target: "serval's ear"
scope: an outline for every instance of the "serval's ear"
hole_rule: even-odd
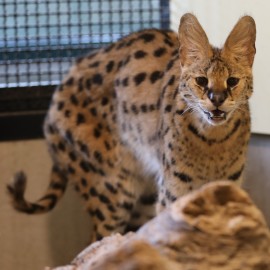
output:
[[[256,34],[256,27],[255,22],[253,18],[249,16],[241,17],[229,35],[225,43],[224,47],[222,51],[222,55],[226,58],[233,59],[238,62],[244,65],[248,65],[248,66],[252,67],[256,50],[255,46]]]
[[[189,13],[183,15],[180,21],[179,29],[178,33],[179,37],[180,49],[179,47],[180,61],[182,66],[187,66],[199,60],[202,60],[206,58],[210,58],[212,55],[212,50],[207,37],[206,34],[195,16]]]

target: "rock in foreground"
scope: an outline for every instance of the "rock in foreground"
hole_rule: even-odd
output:
[[[53,269],[55,270],[159,270],[163,269],[170,270],[207,270],[211,269],[228,270],[257,269],[270,270],[270,233],[262,214],[243,190],[229,181],[221,181],[205,185],[200,189],[178,200],[167,210],[163,212],[146,224],[137,233],[130,233],[124,236],[117,234],[92,244],[76,257],[70,265]]]

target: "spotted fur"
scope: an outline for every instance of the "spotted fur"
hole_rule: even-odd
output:
[[[177,198],[207,182],[222,179],[240,182],[242,178],[248,141],[250,136],[250,116],[248,100],[252,92],[252,65],[255,52],[255,24],[252,18],[248,16],[241,18],[228,37],[222,49],[215,48],[210,45],[206,35],[196,18],[190,14],[185,14],[181,20],[178,35],[172,31],[149,30],[134,33],[109,46],[77,60],[61,84],[55,92],[45,121],[44,130],[53,162],[50,184],[45,196],[35,203],[27,202],[24,198],[26,176],[21,172],[16,175],[13,183],[7,186],[15,208],[29,214],[46,212],[52,209],[63,194],[68,180],[72,181],[83,199],[94,224],[93,241],[115,232],[121,232],[138,227],[155,214],[155,206],[159,212]]]

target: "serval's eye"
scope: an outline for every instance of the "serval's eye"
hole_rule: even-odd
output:
[[[196,77],[196,79],[195,79],[197,84],[202,87],[206,87],[208,84],[208,79],[206,77],[200,76],[202,77]]]
[[[227,80],[227,85],[230,87],[234,87],[238,84],[239,80],[239,78],[233,77],[229,77]]]

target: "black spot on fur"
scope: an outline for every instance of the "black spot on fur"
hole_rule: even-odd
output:
[[[101,133],[99,129],[95,128],[93,132],[93,134],[95,138],[99,138],[101,135]]]
[[[129,78],[127,77],[122,81],[122,85],[126,87],[130,84],[127,82],[129,82]]]
[[[174,195],[173,196],[169,190],[166,190],[165,194],[167,199],[172,202],[173,202],[177,199]]]
[[[105,141],[104,140],[104,144],[107,151],[111,150],[111,146],[110,146],[109,142]]]
[[[155,39],[155,35],[150,33],[144,33],[138,36],[140,37],[137,38],[142,39],[143,39],[145,43],[147,43],[153,41]]]
[[[89,199],[89,195],[85,193],[82,194],[83,199],[87,201]]]
[[[95,212],[96,217],[101,221],[105,221],[105,217],[102,212],[98,209],[96,209]]]
[[[165,112],[171,112],[172,108],[172,105],[166,105],[165,110]]]
[[[195,135],[202,140],[202,141],[207,142],[207,138],[199,133],[199,132],[196,127],[195,127],[191,124],[188,125],[188,130],[190,131]]]
[[[92,101],[93,100],[89,97],[87,97],[83,102],[82,106],[83,108],[88,107],[88,106]]]
[[[85,154],[89,157],[90,155],[89,150],[87,145],[83,143],[79,143],[80,149],[81,152]]]
[[[71,114],[71,111],[69,110],[65,110],[64,115],[66,118],[69,118]]]
[[[122,202],[124,203],[118,204],[118,206],[127,210],[130,211],[133,209],[134,205],[132,203],[126,202]]]
[[[156,202],[157,198],[157,194],[150,194],[152,195],[142,196],[140,198],[140,203],[146,205],[152,205]]]
[[[141,84],[145,79],[147,75],[145,72],[140,72],[142,73],[138,73],[138,74],[134,76],[134,81],[136,85],[137,86]]]
[[[89,110],[93,117],[94,115],[96,118],[97,115],[97,111],[95,107],[91,107],[93,108],[89,108],[91,109]]]
[[[46,195],[40,199],[40,201],[47,200],[49,200],[50,201],[48,207],[50,210],[53,209],[56,204],[56,203],[58,199],[58,197],[54,194],[49,194],[47,195]]]
[[[105,187],[113,194],[117,194],[117,190],[113,185],[108,182],[105,182]]]
[[[167,64],[166,71],[168,71],[173,67],[174,61],[175,60],[169,60],[171,61]]]
[[[93,83],[98,85],[102,85],[103,81],[103,78],[101,74],[98,73],[94,75],[92,79]]]
[[[101,169],[97,169],[97,173],[102,176],[106,176],[106,173]]]
[[[106,69],[107,73],[110,73],[112,70],[114,66],[114,61],[110,60],[112,61],[108,61],[110,62],[106,65]]]
[[[244,168],[243,166],[241,169],[228,177],[228,179],[235,181],[238,180],[241,175]]]
[[[84,161],[81,161],[79,165],[80,165],[81,169],[85,172],[89,172],[91,169],[88,162]]]
[[[103,235],[96,231],[95,236],[96,234],[96,241],[99,241],[103,239]]]
[[[74,188],[77,192],[80,192],[80,187],[77,185],[75,185]]]
[[[173,85],[175,80],[175,75],[172,75],[169,81],[168,80],[168,85]]]
[[[83,86],[83,78],[80,78],[78,84],[78,90],[79,92],[83,91],[84,87]]]
[[[72,151],[70,152],[69,153],[69,157],[72,161],[76,161],[77,159],[77,158],[76,154]]]
[[[65,144],[61,142],[59,142],[58,145],[58,149],[62,151],[65,151],[66,149]]]
[[[115,86],[119,86],[120,85],[120,81],[118,77],[115,81]]]
[[[99,66],[100,62],[99,61],[95,61],[95,62],[90,64],[89,67],[90,68],[95,68]]]
[[[184,110],[176,110],[176,114],[181,115],[184,113]]]
[[[125,66],[130,62],[131,56],[130,55],[124,60],[123,65]]]
[[[96,51],[91,53],[87,56],[87,59],[91,59],[95,57],[96,56],[98,52]]]
[[[138,212],[136,211],[132,213],[132,220],[134,218],[135,219],[139,219],[141,216],[142,215]]]
[[[101,194],[98,196],[100,201],[106,204],[110,204],[111,202],[108,197],[103,194]]]
[[[78,57],[76,60],[76,64],[80,64],[84,59],[84,57]]]
[[[117,70],[118,70],[124,65],[124,61],[122,60],[120,61],[119,62],[117,66]]]
[[[157,80],[162,78],[163,74],[161,71],[155,71],[150,75],[150,79],[151,83],[155,83]]]
[[[114,42],[113,44],[109,45],[107,48],[106,47],[104,51],[107,52],[111,51],[115,46]]]
[[[166,44],[170,47],[174,47],[175,46],[173,42],[167,38],[164,39],[165,44]]]
[[[51,134],[54,134],[55,132],[54,127],[53,126],[49,124],[47,127],[47,132]]]
[[[75,78],[71,77],[66,81],[65,85],[70,86],[72,86],[74,82],[74,79]]]
[[[98,123],[97,126],[98,129],[102,130],[103,128],[103,127],[102,123]]]
[[[180,50],[176,49],[172,52],[171,56],[178,56],[179,52],[179,51]]]
[[[56,153],[58,152],[58,149],[56,145],[54,144],[50,144],[50,146],[53,152]]]
[[[103,97],[101,101],[101,105],[104,106],[108,104],[109,102],[109,101],[108,97]]]
[[[114,231],[115,229],[115,227],[111,225],[107,224],[105,224],[103,225],[106,230],[109,231]]]
[[[110,212],[115,213],[117,212],[116,208],[112,205],[110,204],[106,206],[108,207],[107,208]]]
[[[150,104],[149,107],[149,111],[151,112],[155,110],[156,110],[156,106],[154,104]]]
[[[91,88],[92,83],[91,78],[88,78],[85,82],[85,86],[87,90],[90,90]]]
[[[77,115],[77,120],[76,121],[77,125],[78,125],[82,124],[86,122],[85,117],[83,114],[79,113]]]
[[[98,194],[95,188],[93,187],[91,187],[89,191],[89,194],[94,197],[98,196]]]
[[[126,44],[127,47],[131,46],[135,41],[137,39],[130,39]]]
[[[57,88],[58,91],[62,92],[64,89],[64,88],[62,84],[60,84]]]
[[[115,114],[113,114],[112,116],[112,120],[115,124],[117,120],[117,115]]]
[[[71,174],[75,174],[76,171],[75,170],[71,165],[68,165],[68,172]]]
[[[164,199],[162,200],[161,201],[161,205],[165,207],[166,207],[166,203]]]
[[[147,53],[141,50],[139,50],[135,52],[134,55],[135,59],[139,59],[144,58],[147,54]]]
[[[81,169],[86,172],[90,172],[91,171],[95,173],[97,173],[97,169],[94,167],[92,163],[88,162],[83,160],[84,161],[81,161],[79,165],[80,165]]]
[[[160,48],[158,48],[158,49],[153,52],[155,53],[153,53],[155,57],[160,57],[166,53],[167,52],[166,48],[162,47]]]
[[[138,114],[138,110],[136,105],[134,104],[132,104],[131,107],[131,109],[134,114]]]
[[[142,112],[145,113],[148,111],[148,108],[146,104],[142,104],[140,107]]]
[[[120,50],[121,48],[125,47],[126,43],[125,42],[121,42],[117,45],[116,50]]]
[[[70,100],[73,105],[77,106],[79,103],[78,99],[77,98],[73,93],[70,97]]]
[[[58,103],[57,108],[60,112],[64,107],[64,103],[65,102],[61,101],[59,102]]]
[[[50,188],[57,190],[59,190],[64,191],[65,189],[65,185],[64,185],[61,183],[56,182],[52,182],[51,184],[50,182]]]
[[[81,183],[83,187],[87,187],[87,180],[85,178],[81,178]]]
[[[94,151],[94,158],[100,163],[102,163],[103,162],[103,158],[101,153],[98,151]]]
[[[186,174],[184,173],[176,172],[175,170],[174,175],[174,176],[178,178],[183,182],[188,183],[192,181],[192,178]]]
[[[129,111],[128,111],[126,102],[124,101],[122,104],[122,108],[124,113],[127,114],[128,114]]]

